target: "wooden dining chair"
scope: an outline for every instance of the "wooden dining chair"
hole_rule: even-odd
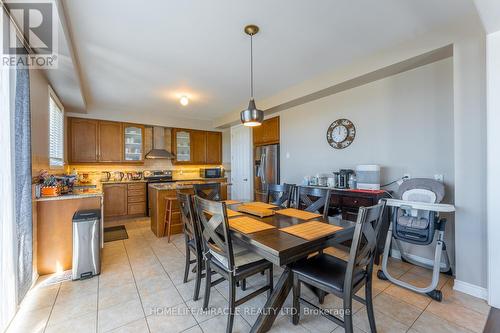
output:
[[[298,186],[295,190],[295,204],[297,209],[306,210],[304,211],[312,212],[323,215],[324,219],[328,218],[328,212],[330,200],[330,189],[308,187]]]
[[[183,230],[185,238],[185,243],[186,255],[185,268],[183,282],[186,283],[188,278],[189,272],[192,264],[196,264],[195,269],[196,276],[195,279],[195,286],[193,298],[193,301],[198,301],[201,282],[201,280],[204,276],[203,271],[203,258],[201,234],[197,223],[192,200],[192,195],[178,191],[177,192],[177,198],[179,202],[181,217],[183,224]],[[191,252],[194,256],[195,259],[191,260]]]
[[[353,238],[348,261],[325,254],[320,254],[313,257],[301,260],[292,266],[293,278],[293,324],[298,325],[300,317],[300,302],[317,310],[324,316],[344,328],[347,333],[353,332],[352,313],[352,300],[354,299],[366,305],[371,333],[376,333],[376,327],[373,307],[372,292],[372,278],[373,266],[377,245],[377,238],[380,228],[386,201],[381,201],[378,205],[366,208],[361,206],[355,227]],[[333,294],[343,299],[343,305],[344,315],[342,319],[323,310],[307,300],[300,297],[301,283],[306,283],[317,288],[321,291]],[[365,285],[365,298],[357,297],[356,292]]]
[[[295,185],[291,184],[267,184],[266,193],[267,203],[276,205],[276,206],[284,208],[290,208],[292,195],[293,191]]]
[[[225,202],[218,202],[204,199],[196,195],[194,199],[195,209],[199,223],[203,227],[202,236],[206,276],[205,292],[203,306],[204,311],[208,308],[211,287],[219,283],[221,279],[214,282],[211,281],[212,270],[221,275],[223,279],[227,280],[229,285],[229,293],[228,297],[229,303],[228,319],[226,329],[227,333],[232,332],[234,317],[235,307],[238,306],[262,293],[268,291],[268,298],[272,292],[273,284],[273,267],[272,263],[264,259],[255,253],[243,247],[232,241],[228,222],[226,206]],[[236,283],[263,271],[267,271],[267,284],[253,292],[245,296],[240,299],[236,300]]]
[[[201,198],[210,200],[215,201],[220,201],[221,199],[221,184],[219,183],[205,183],[201,184],[194,184],[193,186],[195,195],[201,197]]]

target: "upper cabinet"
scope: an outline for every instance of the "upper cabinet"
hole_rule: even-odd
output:
[[[124,144],[124,161],[142,161],[144,158],[144,142],[145,128],[143,125],[129,124],[123,124]]]
[[[208,164],[222,164],[222,137],[220,132],[210,132],[197,130],[179,129],[172,129],[172,150],[176,157],[172,162],[178,165],[183,164],[199,165]]]
[[[126,124],[118,122],[95,120],[76,118],[68,118],[68,137],[69,163],[112,163],[135,162],[143,162],[144,158],[144,126],[140,125]]]
[[[202,131],[192,130],[191,133],[192,142],[191,147],[191,152],[192,164],[205,164],[207,155],[206,144],[206,133],[208,132]]]
[[[279,143],[280,139],[279,117],[275,117],[273,118],[267,119],[263,121],[262,125],[253,128],[253,140],[254,146],[273,144]]]
[[[116,122],[104,121],[99,121],[99,149],[98,158],[99,162],[121,162],[123,159],[123,142],[122,127],[121,123]]]
[[[68,134],[69,140],[68,144],[69,152],[69,162],[81,162],[85,163],[90,162],[98,162],[98,134],[99,130],[98,121],[94,120],[74,118],[68,118]]]
[[[206,164],[222,164],[222,132],[206,132]]]
[[[191,158],[191,133],[189,130],[177,129],[172,129],[172,150],[175,155],[175,162],[182,163],[191,163],[192,159]]]

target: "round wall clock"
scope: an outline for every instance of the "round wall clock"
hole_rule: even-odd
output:
[[[338,119],[332,123],[329,127],[327,131],[327,140],[330,145],[331,146],[336,149],[343,149],[349,146],[353,141],[355,137],[356,132],[354,124],[350,120],[346,119]]]

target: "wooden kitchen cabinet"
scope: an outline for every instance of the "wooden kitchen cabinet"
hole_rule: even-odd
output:
[[[275,117],[264,120],[260,126],[253,127],[253,140],[254,146],[273,144],[279,143],[280,137],[280,132],[279,117]]]
[[[99,121],[95,120],[75,118],[68,118],[69,156],[69,162],[81,162],[85,163],[92,162],[98,162]]]
[[[104,200],[104,214],[105,218],[111,218],[128,216],[129,217],[135,216],[136,217],[146,215],[146,183],[142,182],[136,183],[103,184]]]
[[[206,132],[206,159],[205,164],[222,164],[222,132]]]
[[[104,217],[117,217],[124,216],[128,214],[128,193],[127,184],[106,184],[103,186],[104,198]]]
[[[219,132],[215,132],[195,130],[179,129],[172,129],[172,150],[176,157],[173,161],[174,164],[182,165],[184,164],[189,165],[218,164],[222,164],[222,134]]]
[[[103,121],[99,121],[98,125],[99,131],[99,147],[98,162],[121,162],[124,158],[123,149],[124,147],[123,142],[124,138],[123,137],[122,124],[118,122]]]
[[[130,124],[118,122],[76,118],[69,117],[68,122],[68,159],[70,163],[136,163],[144,161],[144,125]]]
[[[127,162],[143,162],[145,150],[144,151],[145,139],[145,126],[136,124],[129,124],[123,123],[123,143],[124,151],[123,160]]]
[[[191,130],[191,164],[205,164],[207,159],[206,138],[206,131]]]

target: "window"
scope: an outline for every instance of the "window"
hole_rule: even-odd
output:
[[[62,168],[64,165],[64,116],[63,109],[57,97],[49,86],[49,162],[50,168]]]

